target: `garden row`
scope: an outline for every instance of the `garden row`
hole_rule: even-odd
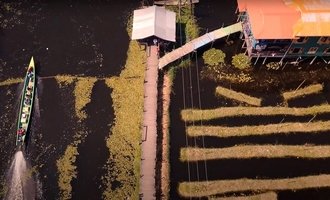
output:
[[[229,117],[233,120],[238,117],[247,116],[245,117],[258,116],[268,117],[275,116],[313,116],[330,113],[330,107],[328,104],[305,107],[293,107],[275,106],[261,107],[262,99],[219,86],[216,89],[216,95],[252,106],[221,107],[213,109],[188,109],[182,110],[181,114],[182,120],[192,124],[186,128],[186,134],[190,137],[202,137],[206,136],[216,138],[233,138],[270,135],[287,134],[321,134],[330,130],[330,121],[324,120],[313,121],[314,118],[307,122],[283,122],[258,125],[229,126],[209,125],[196,126],[193,122],[198,121],[203,121],[203,124],[208,121],[216,119],[220,120]],[[296,190],[326,187],[330,186],[329,182],[330,178],[330,174],[321,174],[319,175],[304,175],[299,177],[267,179],[248,179],[216,180],[200,181],[196,182],[192,181],[179,183],[179,194],[185,197],[207,197],[210,199],[256,199],[260,198],[277,199],[277,192],[285,190]],[[263,145],[255,144],[243,144],[234,146],[215,148],[185,147],[180,149],[180,160],[183,162],[197,162],[211,160],[225,160],[232,159],[241,160],[267,158],[265,159],[284,158],[305,159],[305,160],[330,158],[330,145],[327,144],[323,145],[303,144],[293,145],[280,145],[267,144]],[[321,92],[323,89],[323,84],[316,84],[282,93],[283,99],[286,101],[312,94]],[[238,195],[238,197],[231,197],[231,195]]]

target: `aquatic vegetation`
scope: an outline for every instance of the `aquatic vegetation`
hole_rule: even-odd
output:
[[[240,116],[250,116],[248,115],[257,116],[263,116],[280,115],[299,116],[312,115],[324,113],[330,113],[330,105],[324,104],[326,105],[321,105],[309,107],[269,107],[245,107],[241,106],[235,107],[224,107],[213,109],[207,109],[203,110],[197,109],[186,109],[181,111],[181,116],[182,120],[187,121],[191,121],[208,120],[220,118]]]
[[[161,176],[160,180],[161,190],[162,199],[165,200],[169,199],[170,183],[170,158],[169,154],[170,148],[170,134],[169,130],[170,126],[170,113],[169,109],[171,100],[170,97],[172,91],[173,81],[175,74],[174,69],[172,66],[164,75],[162,91],[162,100],[163,98],[162,104],[163,102],[162,111],[162,152],[161,171]]]
[[[214,48],[212,48],[204,52],[202,58],[203,56],[204,63],[205,63],[211,66],[215,66],[220,64],[224,64],[226,55],[222,50],[216,49]]]
[[[232,65],[237,68],[242,70],[245,69],[246,69],[251,66],[251,63],[250,58],[243,53],[239,53],[241,54],[234,55],[232,58]]]
[[[54,77],[60,87],[61,88],[62,88],[71,84],[75,81],[77,80],[77,76],[65,75],[57,75]]]
[[[61,199],[71,199],[71,195],[72,189],[71,182],[73,178],[76,178],[77,174],[76,170],[76,166],[74,164],[76,160],[76,156],[78,155],[78,151],[76,146],[70,145],[68,145],[63,156],[59,159],[57,160],[56,165],[59,172],[59,176],[58,185],[60,189],[61,193]]]
[[[255,106],[261,106],[261,101],[263,101],[259,98],[253,97],[248,95],[241,92],[237,92],[233,90],[229,89],[220,86],[216,87],[215,95],[217,96],[222,96],[242,102]]]
[[[303,133],[320,134],[320,132],[330,130],[330,121],[318,121],[316,122],[302,123],[296,122],[282,123],[276,124],[272,124],[253,126],[228,127],[222,126],[189,126],[187,129],[187,134],[190,136],[214,136],[224,138],[231,137],[244,136],[261,135],[280,134],[299,133]]]
[[[0,185],[0,198],[4,198],[5,195],[8,190],[8,186],[6,185],[5,181],[1,180]]]
[[[303,88],[292,91],[287,92],[283,92],[283,94],[282,95],[285,100],[289,100],[301,97],[307,95],[318,93],[322,91],[323,89],[323,85],[321,84],[314,84]]]
[[[200,161],[204,160],[225,159],[239,159],[262,158],[279,158],[284,157],[305,158],[309,159],[326,158],[330,158],[330,146],[293,145],[237,145],[237,146],[222,148],[205,148],[191,147],[181,148],[180,153],[180,161]]]
[[[281,63],[277,62],[269,62],[271,63],[267,63],[266,66],[267,70],[277,70],[281,67]]]
[[[277,200],[277,193],[273,192],[266,192],[264,193],[256,194],[254,195],[242,196],[238,196],[220,197],[212,196],[207,199],[212,200]]]
[[[78,131],[73,135],[74,140],[71,144],[67,146],[63,156],[57,161],[57,165],[59,176],[58,184],[61,191],[61,199],[70,199],[72,190],[71,181],[75,178],[77,174],[75,162],[78,154],[78,146],[84,139],[87,135],[84,130],[82,132],[83,127],[78,126]],[[83,109],[91,100],[92,89],[97,79],[96,77],[81,77],[66,75],[59,75],[54,77],[61,88],[67,87],[72,84],[76,84],[75,85],[73,93],[74,97],[76,118],[72,117],[76,120],[81,121],[87,118],[87,114]]]
[[[233,192],[256,191],[271,191],[292,190],[296,190],[314,188],[330,187],[330,175],[326,174],[322,174],[320,175],[304,176],[300,177],[279,179],[249,179],[223,180],[210,181],[198,182],[184,182],[180,183],[178,189],[180,194],[184,197],[200,197],[213,195],[218,194],[223,194]]]
[[[80,121],[87,118],[87,115],[85,111],[83,110],[86,105],[91,101],[91,97],[92,89],[94,85],[97,80],[97,78],[93,77],[85,77],[83,78],[79,78],[77,82],[76,83],[74,91],[75,101],[75,109],[76,115]]]
[[[166,6],[166,9],[176,12],[177,18],[176,16],[177,22],[185,25],[184,34],[186,38],[186,42],[187,42],[196,38],[199,36],[200,29],[199,29],[196,18],[192,13],[193,7],[191,7],[187,5],[188,6],[181,6],[180,15],[181,13],[181,18],[179,18],[179,10],[178,6]]]
[[[83,110],[86,105],[91,101],[91,97],[92,89],[95,83],[98,79],[99,78],[93,77],[82,77],[67,75],[58,75],[54,77],[61,88],[65,87],[73,83],[75,83],[74,93],[75,101],[75,109],[76,115],[80,121],[87,118],[87,113]]]
[[[144,73],[146,56],[144,50],[141,50],[137,41],[131,41],[129,46],[128,55],[125,67],[119,77],[106,79],[106,84],[113,89],[111,96],[113,101],[113,105],[115,117],[114,125],[111,129],[107,143],[110,154],[108,169],[108,173],[105,177],[107,187],[103,194],[105,199],[138,199],[139,191],[140,162],[141,154],[140,146],[139,144],[141,140],[141,126],[143,118],[143,93]]]
[[[0,81],[0,86],[4,86],[13,84],[22,83],[23,82],[23,78],[10,78],[5,80],[1,82]]]

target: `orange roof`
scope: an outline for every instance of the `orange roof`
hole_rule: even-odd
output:
[[[238,0],[239,11],[248,11],[252,31],[255,38],[258,39],[292,39],[301,36],[330,36],[330,1],[326,0]]]

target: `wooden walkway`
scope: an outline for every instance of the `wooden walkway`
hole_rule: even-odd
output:
[[[168,53],[161,58],[159,60],[159,66],[158,64],[159,69],[161,69],[165,66],[174,61],[192,52],[200,47],[205,45],[217,39],[224,37],[233,33],[242,31],[242,26],[240,22],[237,23],[223,28],[221,28],[216,30],[209,33],[207,33],[193,40],[179,48],[172,51],[172,52]]]
[[[156,199],[155,194],[155,175],[156,159],[157,141],[156,143],[157,135],[157,97],[158,93],[157,89],[158,73],[158,47],[155,45],[147,47],[147,52],[148,56],[147,61],[147,66],[145,74],[144,93],[144,108],[142,142],[141,146],[142,152],[141,158],[140,181],[140,199],[145,199],[149,200]]]
[[[157,0],[153,2],[155,3],[153,4],[158,5],[178,5],[180,4],[180,0]],[[199,0],[181,0],[181,5],[188,5],[192,3],[195,4],[195,3],[199,3]]]

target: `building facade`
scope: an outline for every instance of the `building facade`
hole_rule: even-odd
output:
[[[261,0],[238,0],[239,19],[242,23],[244,41],[243,48],[246,48],[246,53],[251,57],[273,57],[290,58],[311,57],[315,58],[320,57],[325,58],[330,57],[330,1],[320,0],[309,1],[299,0],[271,0],[267,1]]]

